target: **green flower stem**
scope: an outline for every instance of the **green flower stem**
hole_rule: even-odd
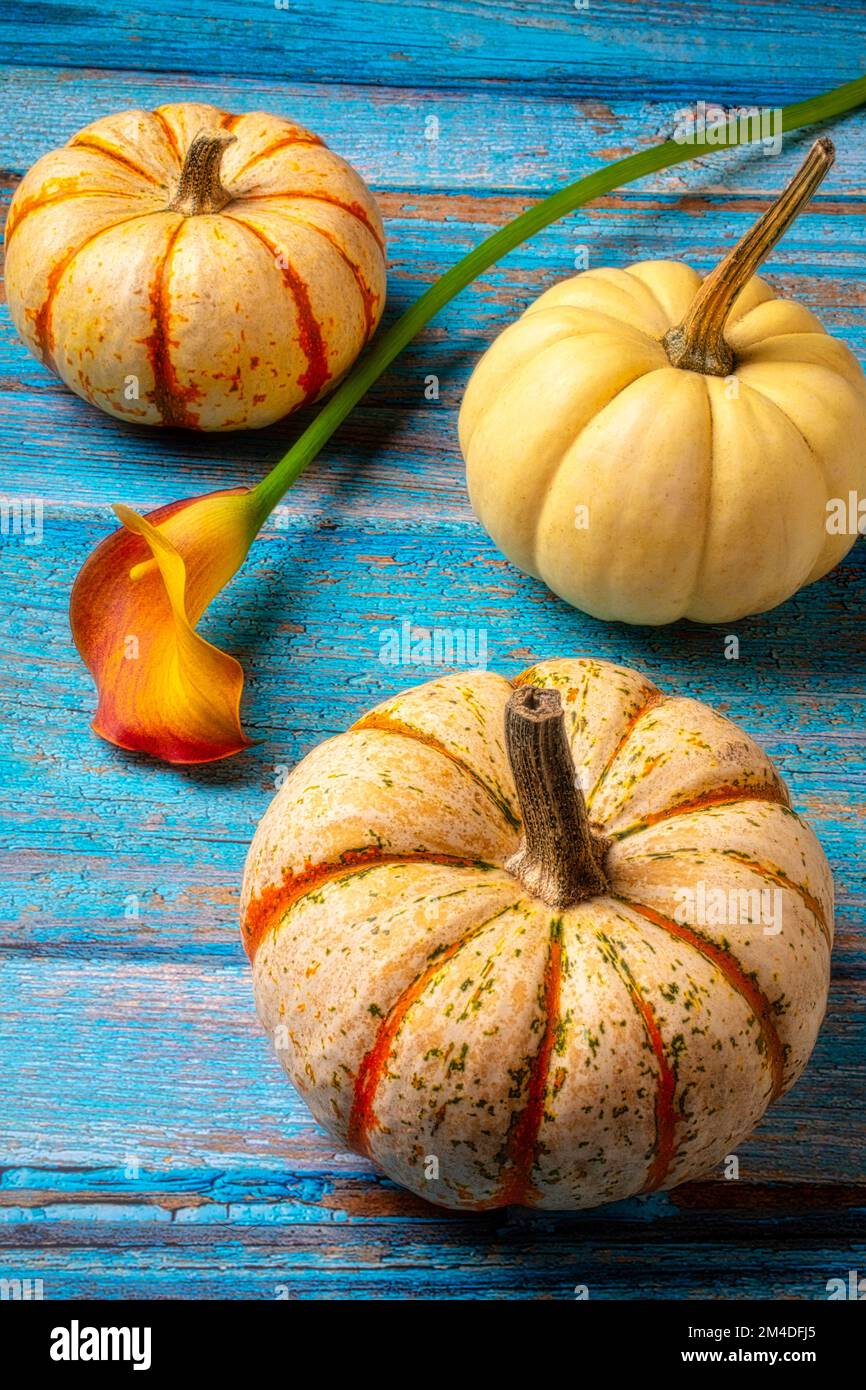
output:
[[[539,201],[468,253],[421,296],[376,342],[324,405],[314,420],[253,492],[261,524],[362,397],[409,342],[456,295],[493,264],[543,228],[591,200],[650,174],[715,151],[721,147],[701,142],[686,144],[668,142],[616,161]],[[866,101],[866,75],[816,97],[782,108],[782,130],[786,132],[843,115]],[[750,141],[729,141],[722,149]]]

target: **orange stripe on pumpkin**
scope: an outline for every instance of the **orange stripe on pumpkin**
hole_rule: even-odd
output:
[[[627,720],[617,744],[609,756],[600,772],[592,789],[586,797],[588,807],[591,803],[639,722],[643,719],[645,715],[669,698],[654,687],[647,687],[647,692],[643,703]]]
[[[186,223],[180,214],[170,233],[165,252],[155,275],[150,291],[150,314],[153,327],[151,334],[143,341],[149,360],[154,381],[152,395],[163,425],[196,428],[199,418],[188,409],[188,405],[201,399],[202,391],[196,385],[182,386],[178,378],[170,352],[173,341],[170,336],[171,313],[168,290],[168,277],[171,259],[178,239]]]
[[[354,277],[362,302],[365,321],[365,334],[364,343],[368,342],[376,325],[376,310],[381,296],[374,293],[368,285],[359,265],[350,257],[343,246],[334,235],[317,224],[299,216],[294,218],[289,214],[282,214],[289,219],[326,239],[348,267]]]
[[[752,801],[769,802],[787,807],[790,803],[784,790],[779,783],[754,787],[730,784],[700,794],[690,799],[645,815],[635,824],[623,830],[607,832],[613,840],[619,840],[671,818],[722,805],[745,803]]]
[[[440,741],[386,712],[372,711],[350,727],[357,731],[370,729],[405,737],[422,744],[446,758],[472,780],[493,802],[506,822],[517,831],[522,823],[503,795],[497,792],[468,764],[456,753]]]
[[[243,166],[233,174],[233,181],[239,178],[258,163],[283,149],[295,146],[318,146],[327,148],[324,141],[312,132],[302,134],[280,137],[262,149],[252,154]]]
[[[373,237],[380,249],[384,254],[385,244],[383,238],[371,221],[362,205],[356,202],[347,202],[324,192],[312,193],[301,190],[288,190],[270,193],[235,193],[235,201],[270,201],[274,199],[301,200],[308,200],[326,203],[348,213],[361,223]]]
[[[298,383],[304,391],[304,402],[313,401],[318,395],[331,375],[328,365],[327,351],[320,326],[312,310],[308,287],[293,267],[278,263],[278,258],[282,259],[280,250],[265,233],[244,218],[223,213],[231,220],[254,236],[270,253],[294,299],[298,322],[298,337],[301,348],[307,360],[307,368],[298,376]]]
[[[241,929],[246,951],[251,962],[268,931],[279,926],[287,911],[298,901],[332,880],[381,866],[418,863],[466,868],[489,869],[491,865],[457,856],[420,852],[387,854],[374,845],[344,853],[337,862],[309,864],[299,874],[284,869],[282,883],[267,886],[251,900],[245,911]]]
[[[515,902],[471,929],[461,938],[440,950],[425,968],[397,999],[379,1028],[373,1044],[363,1059],[356,1076],[348,1129],[348,1143],[355,1151],[370,1156],[370,1134],[379,1127],[374,1106],[376,1093],[387,1068],[387,1064],[397,1036],[409,1010],[421,997],[426,989],[447,962],[499,917],[516,906]]]
[[[74,248],[70,250],[52,267],[47,276],[47,292],[44,300],[37,310],[27,312],[33,326],[34,335],[44,363],[55,370],[52,322],[54,302],[61,280],[78,255],[100,237],[115,229],[149,214],[145,213],[121,218],[117,221],[92,233]]]
[[[69,147],[86,149],[103,156],[120,165],[133,174],[147,182],[158,187],[162,187],[162,181],[141,165],[125,154],[100,139],[91,133],[73,137],[69,142]]]
[[[732,988],[743,998],[760,1025],[772,1078],[772,1099],[777,1098],[782,1089],[784,1078],[784,1048],[774,1021],[772,1005],[766,995],[729,951],[705,937],[686,924],[681,924],[643,903],[623,898],[622,902],[635,912],[677,939],[690,945],[717,968]]]
[[[616,972],[626,989],[632,1002],[640,1017],[657,1066],[657,1082],[655,1104],[655,1129],[656,1133],[654,1154],[641,1191],[652,1191],[661,1186],[669,1170],[676,1148],[676,1115],[674,1106],[676,1076],[667,1059],[662,1034],[652,1007],[642,994],[625,960],[620,961],[619,953],[603,932],[598,934],[607,948],[602,954]]]
[[[544,1115],[551,1063],[557,1030],[560,1024],[562,965],[562,922],[558,919],[551,925],[551,937],[545,969],[543,1002],[544,1030],[531,1064],[526,1103],[510,1129],[506,1143],[506,1154],[512,1168],[492,1205],[532,1205],[538,1194],[532,1180]]]
[[[821,902],[803,885],[789,878],[779,868],[752,859],[748,856],[733,850],[723,850],[725,857],[745,867],[759,876],[785,889],[789,889],[798,895],[815,918],[828,947],[832,945],[830,927]]]
[[[103,191],[80,187],[79,180],[76,176],[67,180],[51,180],[51,186],[53,191],[49,194],[34,194],[20,200],[10,208],[5,228],[5,242],[7,250],[12,236],[24,220],[32,214],[42,209],[70,199],[84,197],[94,199],[112,198],[134,202],[134,194],[117,190],[111,191]]]
[[[175,157],[179,166],[182,166],[183,160],[174,130],[165,117],[161,108],[156,108],[151,113],[161,127],[167,143]]]
[[[670,1168],[676,1145],[676,1118],[674,1104],[676,1081],[675,1075],[667,1060],[662,1035],[652,1007],[632,981],[627,987],[642,1018],[650,1042],[655,1055],[658,1068],[658,1081],[655,1112],[656,1126],[656,1144],[655,1153],[644,1183],[643,1191],[654,1191],[661,1186]]]

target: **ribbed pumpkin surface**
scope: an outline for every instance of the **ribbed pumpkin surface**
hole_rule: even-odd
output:
[[[496,339],[472,373],[458,425],[473,509],[504,555],[575,606],[599,618],[642,624],[666,624],[685,616],[700,622],[730,621],[774,607],[839,564],[857,537],[828,528],[828,503],[865,490],[866,378],[848,347],[828,334],[811,310],[774,295],[768,283],[754,276],[735,302],[726,337],[737,358],[729,379],[671,367],[661,340],[684,316],[702,284],[698,272],[676,261],[646,261],[624,269],[599,267],[548,289]]]
[[[610,892],[558,912],[530,896],[503,866],[520,841],[521,825],[502,733],[510,682],[489,672],[450,676],[399,695],[309,754],[286,780],[261,823],[247,860],[242,922],[260,1016],[294,1085],[338,1142],[369,1155],[394,1180],[438,1204],[474,1208],[516,1203],[552,1208],[582,1208],[677,1183],[709,1171],[749,1133],[771,1101],[797,1078],[810,1055],[825,1008],[833,919],[832,881],[821,847],[790,806],[787,791],[766,755],[735,726],[695,700],[665,695],[636,672],[591,660],[560,660],[537,665],[515,681],[559,689],[575,768],[604,857]],[[718,888],[730,893],[779,892],[781,931],[767,931],[760,917],[714,926],[700,907],[684,915],[683,891],[700,904]]]
[[[263,112],[235,115],[208,105],[184,103],[111,115],[80,131],[67,145],[44,156],[28,173],[13,198],[6,227],[6,286],[11,315],[27,346],[76,393],[117,417],[141,423],[219,430],[264,426],[327,391],[354,360],[378,323],[385,299],[384,235],[376,204],[361,177],[314,134],[293,122]],[[169,210],[186,154],[197,134],[219,131],[234,137],[220,161],[220,180],[230,199],[219,212],[192,216]]]

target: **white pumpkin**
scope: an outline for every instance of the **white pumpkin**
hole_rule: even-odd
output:
[[[866,379],[854,356],[801,304],[776,297],[768,284],[750,274],[804,203],[833,158],[830,141],[820,141],[796,180],[739,246],[705,281],[689,266],[673,261],[643,261],[628,267],[592,269],[548,289],[495,341],[472,374],[460,413],[459,430],[471,502],[483,525],[506,556],[570,603],[598,618],[662,625],[684,617],[707,623],[727,622],[774,607],[833,568],[855,543],[858,529],[838,526],[839,504],[866,493]]]

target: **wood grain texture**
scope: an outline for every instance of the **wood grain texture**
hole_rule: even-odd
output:
[[[258,478],[310,415],[258,433],[209,440],[121,426],[72,397],[18,343],[5,311],[0,318],[0,449],[3,495],[43,501],[43,540],[4,534],[0,554],[3,894],[0,917],[0,1275],[44,1278],[46,1296],[568,1298],[585,1282],[592,1297],[824,1297],[826,1281],[865,1264],[863,1139],[866,766],[862,542],[832,576],[772,613],[737,625],[741,659],[725,661],[722,628],[627,629],[587,619],[508,566],[470,516],[456,437],[456,409],[477,352],[543,288],[571,272],[581,244],[595,266],[677,254],[709,267],[790,174],[810,136],[801,135],[777,158],[732,150],[651,178],[546,230],[451,304],[367,397],[272,520],[234,584],[207,615],[202,630],[244,662],[246,726],[261,742],[244,757],[205,768],[168,769],[107,747],[87,732],[94,695],[67,635],[70,579],[109,525],[111,499],[148,509],[174,497]],[[283,769],[387,695],[437,671],[381,664],[381,632],[404,622],[484,631],[489,666],[508,674],[549,655],[598,653],[707,701],[743,725],[773,756],[824,845],[836,877],[839,933],[827,1022],[807,1073],[740,1149],[740,1181],[715,1180],[591,1213],[555,1218],[521,1211],[457,1219],[398,1192],[355,1156],[335,1152],[288,1087],[257,1024],[237,926],[237,896],[245,847]],[[866,24],[860,4],[595,5],[343,3],[257,9],[225,0],[206,7],[166,0],[157,8],[15,7],[0,32],[11,67],[0,94],[0,168],[5,202],[33,159],[105,111],[184,98],[279,111],[310,126],[356,165],[380,198],[389,237],[389,320],[481,236],[549,189],[669,133],[677,106],[696,98],[778,102],[850,79]],[[814,309],[866,361],[866,297],[863,290],[866,115],[837,126],[838,162],[811,211],[772,256],[767,276]],[[424,399],[429,375],[439,378],[439,400]]]
[[[302,80],[465,89],[508,83],[565,94],[628,97],[637,86],[660,95],[753,100],[756,77],[767,100],[832,87],[852,65],[866,32],[866,16],[857,0],[803,0],[784,5],[772,0],[702,0],[698,3],[628,0],[436,0],[272,0],[250,5],[241,0],[211,0],[205,8],[191,0],[139,0],[131,5],[112,0],[85,7],[76,0],[57,0],[48,7],[14,6],[0,34],[11,48],[29,19],[27,42],[13,59],[41,65],[159,70],[195,75],[255,75],[264,68]]]

